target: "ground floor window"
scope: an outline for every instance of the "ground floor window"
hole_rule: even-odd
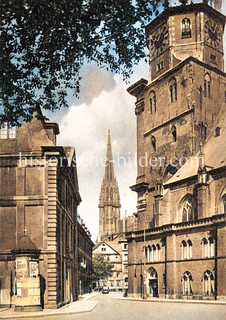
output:
[[[192,294],[192,276],[190,272],[188,271],[187,271],[183,274],[182,279],[182,290],[184,295],[187,295]]]
[[[214,279],[213,275],[211,271],[208,270],[204,272],[203,277],[203,291],[204,295],[212,295],[214,292]]]

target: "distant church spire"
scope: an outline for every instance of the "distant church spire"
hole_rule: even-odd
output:
[[[114,164],[113,160],[110,130],[108,130],[107,146],[106,157],[106,161],[105,174],[102,182],[99,200],[99,238],[102,242],[102,240],[108,240],[108,238],[113,236],[119,233],[120,217],[120,209],[121,205],[120,202],[120,198],[117,181],[114,175]]]
[[[114,173],[113,160],[112,152],[111,139],[110,130],[108,130],[108,138],[107,145],[106,162],[105,173],[105,177],[108,181],[112,181],[114,177]]]

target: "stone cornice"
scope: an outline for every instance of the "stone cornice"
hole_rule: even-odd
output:
[[[190,229],[196,229],[213,225],[225,224],[226,220],[226,214],[224,213],[225,214],[213,215],[213,216],[201,219],[178,223],[165,225],[155,228],[147,229],[145,230],[145,234],[146,240],[151,236],[161,236],[178,232],[182,232],[186,231]],[[144,230],[140,230],[136,231],[126,232],[126,239],[129,240],[137,239],[138,240],[143,241],[144,237]]]

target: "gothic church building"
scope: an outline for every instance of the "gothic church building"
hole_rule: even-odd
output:
[[[128,88],[128,92],[136,97],[135,110],[137,121],[137,179],[131,189],[137,193],[137,211],[135,215],[135,229],[127,234],[129,257],[128,266],[129,282],[128,291],[130,296],[177,298],[186,299],[225,299],[226,295],[226,229],[225,225],[226,211],[226,172],[225,168],[226,116],[226,75],[224,71],[223,48],[223,36],[225,21],[225,16],[204,2],[168,8],[146,26],[146,34],[149,52],[151,75],[150,80],[141,79]]]

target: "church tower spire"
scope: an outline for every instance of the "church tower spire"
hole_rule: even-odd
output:
[[[114,175],[114,169],[112,151],[111,139],[110,130],[108,130],[107,149],[106,155],[105,174],[102,182],[99,200],[99,238],[101,241],[110,239],[115,235],[119,233],[120,215],[120,209],[121,205],[120,202],[120,198],[117,181]]]
[[[113,159],[112,152],[111,139],[110,130],[108,130],[108,138],[107,145],[106,162],[105,173],[105,177],[108,181],[112,181],[114,177],[114,172]]]

